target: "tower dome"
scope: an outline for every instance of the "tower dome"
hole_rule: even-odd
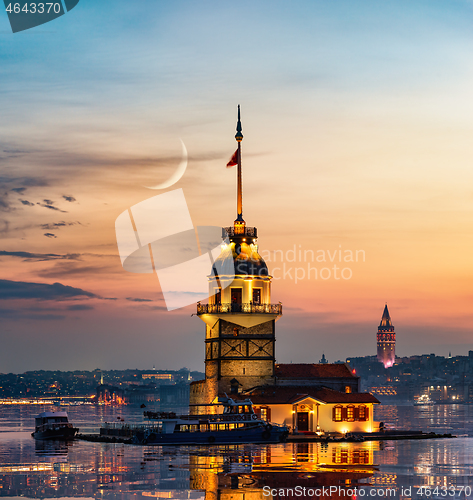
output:
[[[215,276],[219,276],[218,269],[224,269],[231,252],[234,266],[234,272],[235,276],[255,276],[266,277],[269,275],[268,268],[264,260],[258,252],[258,247],[256,243],[256,238],[249,242],[230,240],[228,245],[224,244],[222,250],[213,267],[213,272]]]

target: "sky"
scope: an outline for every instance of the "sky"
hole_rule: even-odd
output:
[[[236,215],[236,170],[224,168],[235,149],[236,108],[241,104],[243,132],[243,215],[248,225],[258,227],[258,246],[273,276],[272,303],[283,303],[283,316],[276,324],[276,357],[278,362],[318,362],[324,352],[329,361],[376,353],[376,333],[386,301],[397,333],[396,354],[403,356],[426,353],[465,355],[473,348],[472,328],[473,104],[473,1],[370,0],[225,2],[82,0],[72,11],[50,23],[13,35],[5,11],[0,21],[0,373],[42,369],[119,369],[123,368],[204,369],[204,324],[195,315],[195,305],[168,312],[156,274],[131,274],[122,268],[115,235],[115,219],[124,211],[149,197],[182,188],[194,226],[230,226]],[[178,183],[164,191],[145,188],[168,180],[181,160],[181,139],[190,155],[186,172]]]

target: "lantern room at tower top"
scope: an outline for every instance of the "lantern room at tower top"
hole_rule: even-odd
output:
[[[245,228],[245,233],[235,236],[230,232],[228,243],[223,243],[221,254],[216,260],[209,278],[209,304],[198,304],[197,311],[199,316],[210,314],[221,314],[252,315],[254,319],[247,318],[234,321],[243,326],[251,326],[268,320],[268,313],[276,318],[282,314],[282,303],[271,304],[271,281],[272,277],[269,273],[265,262],[258,252],[258,246],[256,242],[256,228]],[[224,262],[229,259],[233,260],[234,274],[223,274],[217,270],[224,268]],[[259,322],[254,315],[266,315]],[[202,317],[205,323],[207,318]]]
[[[223,242],[221,253],[215,262],[209,280],[209,304],[198,304],[197,311],[199,316],[210,314],[227,314],[246,315],[251,314],[253,318],[240,319],[234,322],[243,326],[251,326],[268,320],[268,313],[276,318],[282,314],[282,303],[271,304],[271,276],[264,260],[258,253],[258,247],[256,238],[257,232],[256,228],[245,227],[243,234],[235,234],[232,228],[225,228],[224,233],[227,239],[227,243]],[[225,262],[233,261],[234,274],[223,274],[220,270],[225,268]],[[265,315],[259,322],[254,315]],[[207,318],[202,317],[205,323]]]

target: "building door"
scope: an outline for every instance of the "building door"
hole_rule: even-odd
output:
[[[261,289],[256,288],[254,289],[253,290],[253,304],[258,305],[262,304],[261,303]]]
[[[231,288],[231,302],[232,312],[241,312],[242,296],[242,288]]]
[[[232,288],[231,291],[231,302],[234,303],[241,304],[242,302],[242,288]]]
[[[308,431],[309,429],[309,413],[307,412],[298,412],[297,415],[297,423],[298,431]]]

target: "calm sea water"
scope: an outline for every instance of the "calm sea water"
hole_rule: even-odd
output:
[[[70,443],[53,443],[34,441],[31,436],[35,414],[54,408],[34,405],[0,406],[0,497],[15,498],[58,498],[137,499],[150,498],[254,500],[268,498],[407,498],[472,498],[473,478],[473,405],[443,405],[424,407],[382,405],[376,409],[376,419],[392,427],[451,433],[460,437],[453,439],[409,440],[355,443],[252,445],[206,447],[147,447],[77,441]],[[70,420],[84,432],[96,432],[103,421],[112,422],[122,418],[128,421],[141,422],[143,410],[131,407],[66,406]]]

